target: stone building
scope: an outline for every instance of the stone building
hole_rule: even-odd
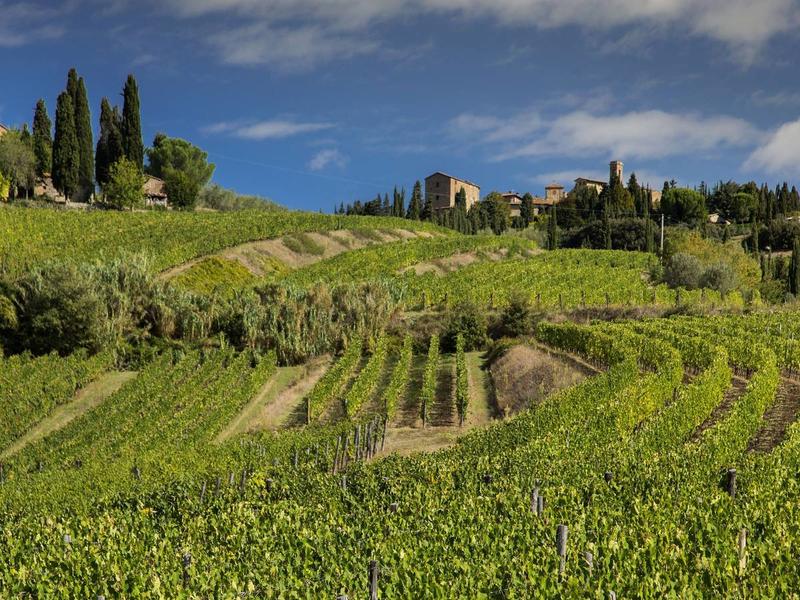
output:
[[[9,128],[0,123],[0,137],[9,131]]]
[[[586,178],[577,178],[574,180],[574,184],[573,192],[581,187],[593,187],[599,195],[607,184],[608,183],[604,181],[590,179]]]
[[[502,196],[506,203],[509,205],[510,215],[512,218],[521,216],[521,208],[523,201],[522,197],[514,191],[508,191],[510,192],[503,193]]]
[[[165,181],[151,175],[147,175],[143,188],[145,199],[145,204],[148,206],[157,206],[168,207],[168,199]]]
[[[455,208],[456,196],[462,187],[466,191],[466,206],[467,210],[480,201],[480,187],[474,183],[454,177],[441,172],[436,172],[429,176],[425,180],[425,189],[426,199],[429,200],[434,211],[445,210]]]
[[[545,198],[549,203],[549,205],[558,204],[566,198],[566,194],[564,190],[564,186],[554,182],[545,187]]]

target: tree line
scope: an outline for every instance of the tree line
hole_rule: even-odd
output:
[[[99,134],[95,145],[85,79],[73,67],[68,73],[65,89],[59,94],[56,103],[55,124],[51,120],[44,98],[38,100],[34,112],[32,133],[26,123],[0,137],[0,198],[28,199],[35,190],[37,181],[44,183],[50,180],[55,191],[69,201],[86,202],[91,200],[117,208],[137,208],[144,204],[146,175],[162,179],[171,204],[179,208],[192,208],[213,174],[215,166],[207,161],[207,153],[187,141],[157,133],[150,148],[145,148],[142,135],[141,108],[138,83],[133,75],[128,76],[122,91],[122,107],[113,105],[107,97],[102,98],[100,105]]]

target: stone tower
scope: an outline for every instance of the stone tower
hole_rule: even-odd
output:
[[[624,184],[623,175],[623,162],[616,160],[610,163],[610,173],[609,182],[611,182],[616,175],[620,182]]]

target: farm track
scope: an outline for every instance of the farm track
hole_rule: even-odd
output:
[[[372,245],[381,244],[420,237],[430,237],[427,233],[403,229],[396,230],[376,231],[376,239],[358,235],[354,230],[338,230],[304,233],[325,249],[320,255],[292,251],[282,242],[285,236],[240,244],[207,255],[198,257],[161,272],[158,278],[166,280],[172,279],[186,272],[196,265],[209,258],[216,256],[229,260],[239,262],[255,276],[263,276],[263,271],[259,261],[267,259],[273,259],[291,268],[306,266],[337,255],[346,252]],[[252,257],[259,257],[255,262]]]
[[[455,404],[455,360],[453,355],[442,355],[437,376],[437,382],[435,399],[429,410],[429,417],[426,427],[446,427],[455,425],[457,420],[457,412]]]
[[[694,442],[699,441],[705,431],[712,427],[724,418],[730,411],[734,405],[745,392],[747,388],[748,380],[742,377],[734,375],[731,382],[731,386],[726,390],[723,396],[722,402],[715,407],[709,417],[700,425],[695,430],[689,437],[689,441]]]
[[[64,427],[72,421],[108,399],[126,383],[134,379],[138,373],[131,371],[124,372],[108,372],[78,391],[71,402],[59,406],[49,415],[7,448],[0,455],[0,459],[5,459],[17,453],[29,445]]]
[[[775,400],[767,409],[763,416],[763,423],[761,427],[751,439],[748,446],[748,451],[763,453],[770,452],[786,438],[787,430],[800,414],[800,381],[784,376],[780,380]]]

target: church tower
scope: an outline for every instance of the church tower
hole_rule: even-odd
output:
[[[616,175],[617,179],[624,185],[623,174],[623,162],[616,160],[610,163],[610,171],[609,184]]]

